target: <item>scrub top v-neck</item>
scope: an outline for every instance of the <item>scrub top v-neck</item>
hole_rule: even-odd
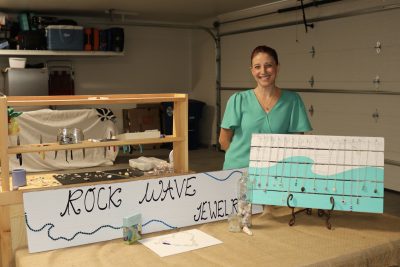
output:
[[[230,146],[225,155],[224,169],[230,169],[248,167],[250,150],[251,136],[254,133],[277,133],[282,134],[304,132],[312,130],[304,105],[299,95],[294,91],[281,90],[281,95],[277,102],[268,113],[265,111],[260,104],[253,90],[249,90],[237,93],[230,97],[228,101],[221,126],[223,128],[232,130],[234,132]]]

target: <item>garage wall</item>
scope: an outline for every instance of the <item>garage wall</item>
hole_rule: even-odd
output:
[[[201,30],[193,30],[192,35],[192,89],[189,93],[189,97],[195,99],[205,102],[206,106],[204,107],[199,127],[200,141],[201,144],[209,146],[216,143],[216,87],[215,42],[210,34]]]
[[[313,106],[314,115],[310,116],[314,129],[313,134],[368,136],[385,136],[385,158],[390,161],[400,162],[400,141],[398,137],[400,133],[400,109],[399,105],[400,95],[361,94],[356,92],[362,90],[393,92],[400,93],[400,79],[398,73],[400,66],[400,38],[397,27],[400,22],[400,9],[384,10],[384,11],[317,22],[315,28],[306,33],[302,24],[265,30],[222,36],[222,87],[237,88],[254,88],[255,84],[249,70],[251,50],[258,45],[265,44],[277,49],[281,62],[278,84],[281,88],[300,89],[308,89],[312,92],[302,92],[301,94],[308,110]],[[357,9],[369,8],[383,2],[377,1],[343,1],[338,4],[334,3],[323,7],[306,9],[306,16],[313,18],[341,13]],[[251,22],[246,22],[236,26],[231,24],[221,28],[222,33],[231,32],[246,26],[250,28],[260,25],[272,25],[302,18],[297,11],[281,15],[273,15],[261,22],[259,18]],[[400,190],[399,166],[386,165],[385,174],[385,187],[396,190]],[[222,112],[224,111],[227,99],[234,91],[222,91]],[[347,90],[356,91],[352,94],[333,93],[334,90]],[[375,48],[378,40],[381,44],[381,50],[378,54]],[[372,82],[378,75],[380,79],[380,84]],[[322,93],[318,91],[331,90],[332,93]],[[314,80],[313,87],[309,82],[312,76]],[[314,57],[310,52],[314,46]]]

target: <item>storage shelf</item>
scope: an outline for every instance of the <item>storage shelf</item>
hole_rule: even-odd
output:
[[[121,140],[109,140],[102,142],[92,142],[85,140],[78,144],[61,145],[57,143],[27,144],[16,146],[9,146],[8,139],[8,127],[0,127],[0,140],[1,182],[1,191],[5,192],[10,191],[9,166],[9,158],[11,154],[34,153],[45,153],[46,151],[69,150],[92,148],[111,147],[140,144],[148,144],[173,143],[174,157],[174,172],[179,173],[188,172],[188,97],[186,94],[174,93],[168,93],[164,94],[122,94],[100,95],[75,95],[53,96],[0,96],[0,125],[6,126],[8,123],[8,112],[7,107],[18,106],[45,106],[50,105],[54,106],[73,105],[92,105],[115,104],[140,103],[149,103],[174,102],[174,111],[173,122],[174,134],[163,137]]]
[[[116,95],[79,95],[57,96],[8,96],[7,101],[8,106],[36,106],[51,105],[55,106],[66,105],[81,105],[114,104],[139,103],[155,103],[179,101],[180,102],[186,101],[186,94],[123,94],[119,95],[115,94]]]
[[[1,50],[0,51],[0,56],[89,56],[100,57],[123,56],[124,52],[101,51],[64,51],[42,50],[17,50],[3,49]]]
[[[183,141],[185,139],[182,137],[166,136],[162,138],[149,138],[141,139],[121,140],[98,142],[84,141],[77,144],[73,144],[61,145],[57,143],[31,144],[27,145],[13,146],[8,147],[8,154],[28,153],[37,152],[51,151],[60,150],[68,150],[88,148],[93,148],[113,146],[133,145],[146,144],[166,143],[169,142]]]

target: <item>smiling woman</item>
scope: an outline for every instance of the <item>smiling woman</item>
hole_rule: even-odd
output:
[[[253,51],[251,55],[251,65],[250,70],[258,86],[253,89],[233,94],[228,101],[221,127],[221,131],[219,139],[222,149],[226,151],[224,169],[230,169],[248,167],[249,159],[251,136],[254,133],[278,133],[282,134],[291,133],[302,133],[312,130],[303,102],[297,93],[290,91],[282,90],[274,84],[279,70],[279,65],[278,56],[275,50],[267,46],[258,46]]]

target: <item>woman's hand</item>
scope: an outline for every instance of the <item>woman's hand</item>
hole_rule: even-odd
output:
[[[221,128],[219,139],[219,142],[222,150],[227,151],[230,145],[233,135],[233,131],[229,129]]]

